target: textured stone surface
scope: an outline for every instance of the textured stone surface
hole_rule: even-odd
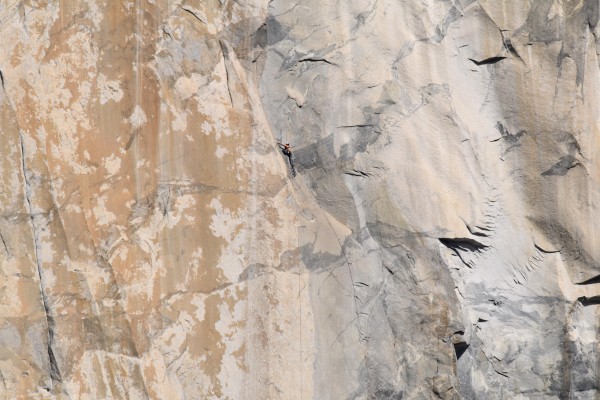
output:
[[[600,179],[600,94],[598,2],[585,0],[300,0],[141,0],[118,2],[94,0],[20,0],[0,2],[0,31],[4,39],[0,54],[0,131],[0,398],[146,399],[594,399],[600,397],[599,317],[600,253],[596,244]],[[296,177],[277,145],[278,140],[292,144]]]

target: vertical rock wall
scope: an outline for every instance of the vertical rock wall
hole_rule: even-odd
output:
[[[598,320],[600,255],[596,244],[600,174],[598,159],[599,116],[598,2],[583,0],[359,0],[137,0],[118,2],[91,0],[19,0],[0,3],[0,31],[5,42],[0,51],[0,134],[0,398],[151,399],[593,399],[599,396]],[[276,142],[292,143],[295,176]]]

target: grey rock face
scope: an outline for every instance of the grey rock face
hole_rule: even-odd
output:
[[[355,371],[347,374],[326,375],[315,383],[316,398],[526,398],[598,398],[597,300],[598,252],[595,237],[598,168],[593,155],[597,143],[598,59],[596,49],[598,6],[592,2],[513,1],[437,2],[428,6],[409,2],[294,3],[274,0],[269,7],[281,33],[269,47],[260,89],[272,126],[298,150],[301,176],[294,184],[307,186],[328,217],[348,227],[348,235],[342,239],[339,261],[312,273],[317,342],[316,369]],[[302,258],[308,267],[325,256],[308,245]],[[353,314],[322,299],[336,297],[335,303],[350,302]]]
[[[599,344],[600,254],[596,243],[600,179],[600,78],[599,5],[585,0],[397,0],[241,0],[100,2],[92,0],[50,2],[25,0],[0,4],[0,29],[6,42],[0,51],[0,209],[0,398],[145,399],[600,399]],[[296,175],[276,142],[290,143]]]

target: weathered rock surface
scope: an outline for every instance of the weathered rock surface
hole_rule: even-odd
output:
[[[141,0],[118,2],[94,0],[19,0],[1,2],[0,97],[0,398],[146,399],[600,399],[599,309],[600,301],[600,260],[596,223],[600,216],[600,87],[599,2],[588,0],[300,0]],[[276,142],[292,143],[295,177]]]

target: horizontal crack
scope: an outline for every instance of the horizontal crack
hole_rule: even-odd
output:
[[[468,59],[473,62],[477,66],[494,64],[502,60],[507,58],[508,57],[500,56],[496,56],[494,57],[490,57],[479,61],[472,58]]]
[[[337,66],[339,66],[338,65],[324,58],[308,57],[298,60],[298,62],[323,62],[330,65]]]
[[[582,296],[577,299],[583,306],[598,305],[600,305],[600,296],[594,296],[590,297]]]
[[[439,238],[439,241],[447,247],[452,249],[456,249],[468,251],[480,251],[489,247],[478,241],[470,238]]]

